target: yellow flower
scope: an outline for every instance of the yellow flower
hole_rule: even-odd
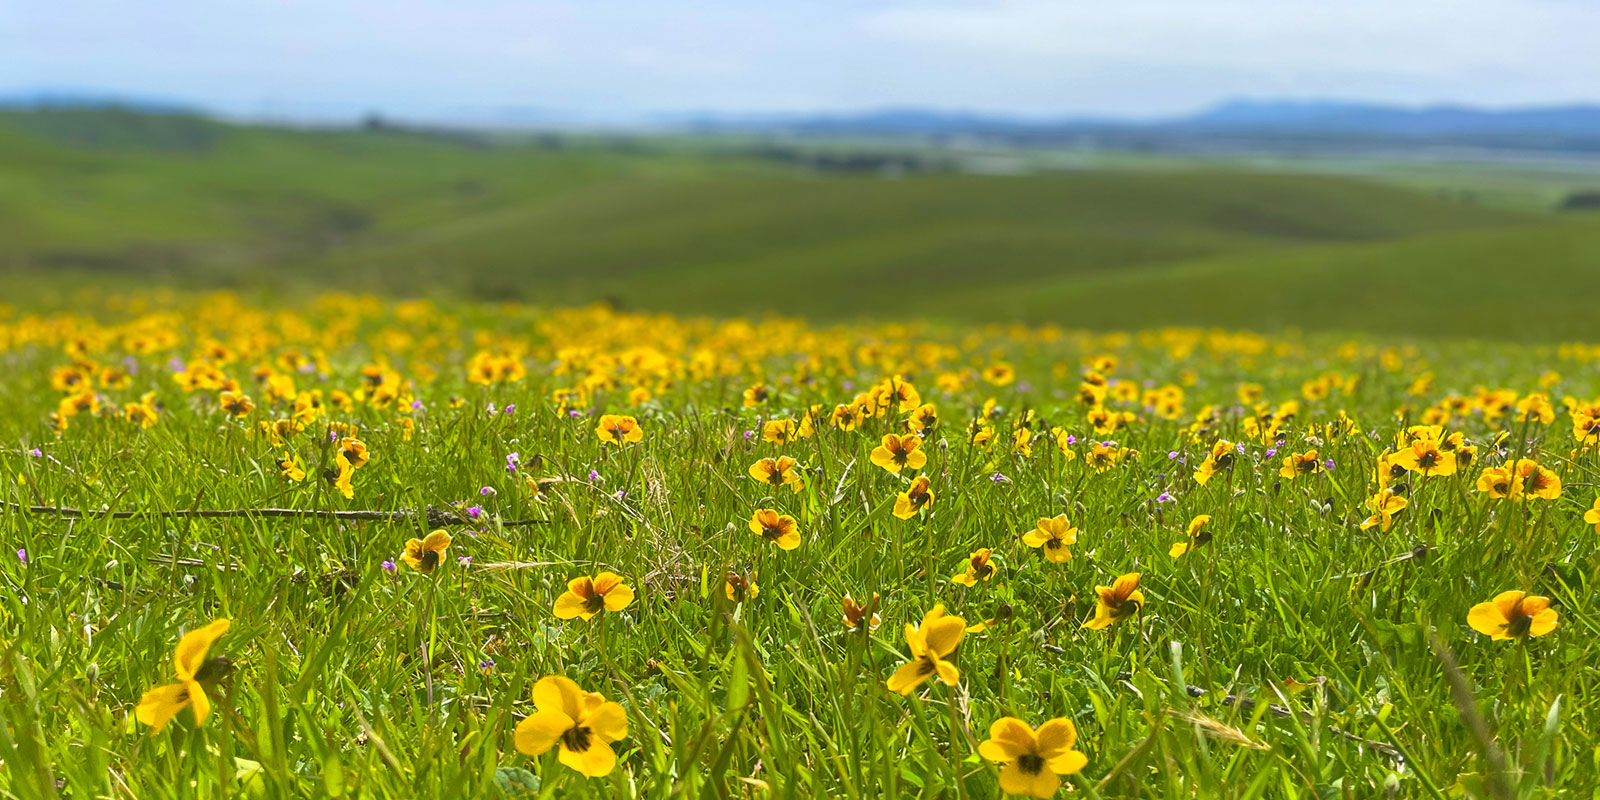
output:
[[[1211,520],[1211,516],[1202,514],[1193,518],[1187,526],[1187,541],[1174,544],[1168,552],[1171,557],[1176,558],[1194,550],[1212,540],[1212,534],[1207,528]]]
[[[355,438],[346,437],[341,440],[338,453],[336,458],[352,468],[359,468],[369,464],[371,457],[370,452],[366,444]]]
[[[1528,496],[1551,500],[1557,499],[1561,495],[1562,485],[1559,477],[1551,470],[1540,465],[1536,461],[1529,459],[1519,459],[1513,467],[1523,494]]]
[[[920,449],[922,444],[921,438],[913,434],[900,435],[889,433],[882,438],[880,446],[873,450],[870,457],[872,463],[894,473],[898,473],[903,469],[917,470],[924,466],[927,460],[926,453]]]
[[[933,505],[935,496],[930,487],[930,480],[925,476],[918,476],[912,482],[906,491],[898,495],[893,511],[894,516],[901,519],[908,519]]]
[[[139,722],[153,728],[152,734],[160,732],[183,708],[191,706],[196,724],[203,724],[210,712],[210,703],[203,684],[211,683],[225,675],[231,667],[226,658],[207,659],[208,652],[213,643],[230,628],[229,619],[218,619],[204,627],[187,633],[180,641],[173,656],[179,682],[154,688],[143,695],[134,713]]]
[[[219,403],[222,409],[231,416],[240,417],[249,415],[255,408],[253,401],[247,395],[234,391],[222,391],[219,396]]]
[[[1498,595],[1491,601],[1477,604],[1468,613],[1468,623],[1473,629],[1496,640],[1501,640],[1548,634],[1558,626],[1558,613],[1549,607],[1549,598],[1528,595],[1520,591],[1507,591]]]
[[[749,468],[748,473],[754,479],[775,488],[788,486],[795,492],[800,492],[804,485],[798,469],[796,460],[787,456],[775,458],[761,458]]]
[[[757,574],[752,572],[748,578],[741,576],[736,573],[731,572],[726,576],[724,588],[725,595],[729,601],[737,604],[756,598],[759,594],[759,588],[757,582]]]
[[[285,453],[276,462],[280,475],[290,481],[297,482],[302,481],[307,475],[293,454]]]
[[[947,659],[956,649],[965,633],[965,622],[961,617],[945,616],[943,605],[937,605],[925,615],[920,626],[905,625],[905,636],[912,658],[892,675],[886,683],[888,689],[902,695],[908,695],[935,674],[948,686],[955,686],[959,680],[959,670]]]
[[[642,441],[643,433],[634,417],[608,414],[601,417],[596,432],[602,443],[621,445],[628,443],[636,443]]]
[[[1070,560],[1073,556],[1068,546],[1076,543],[1078,530],[1070,524],[1065,513],[1052,518],[1040,518],[1037,522],[1036,528],[1023,536],[1023,542],[1032,548],[1042,548],[1047,561],[1062,563]]]
[[[1600,532],[1600,498],[1597,498],[1594,502],[1593,506],[1584,513],[1583,520],[1587,523],[1595,526],[1597,532]]]
[[[792,419],[777,419],[766,422],[763,426],[763,439],[767,442],[779,445],[785,445],[797,439],[798,428],[797,423]]]
[[[1015,381],[1015,369],[1008,362],[997,362],[984,368],[981,373],[982,379],[994,386],[1005,386]]]
[[[1446,476],[1455,474],[1457,467],[1455,453],[1442,449],[1438,440],[1426,438],[1418,438],[1407,447],[1394,454],[1391,462],[1423,476]]]
[[[621,611],[633,602],[635,595],[634,590],[625,584],[620,576],[607,571],[593,577],[581,576],[570,580],[566,591],[556,599],[553,610],[556,617],[563,619],[579,618],[588,621],[603,611]]]
[[[802,538],[795,519],[788,515],[782,515],[773,509],[758,509],[753,514],[748,524],[750,530],[784,550],[793,550],[799,546]]]
[[[1038,798],[1051,798],[1059,788],[1059,776],[1076,774],[1088,764],[1086,755],[1074,749],[1077,733],[1073,721],[1063,718],[1053,719],[1042,724],[1036,730],[1020,719],[1005,716],[993,723],[989,732],[990,738],[979,744],[978,753],[992,762],[1004,764],[1000,776],[1000,788],[1008,794],[1027,795]]]
[[[830,423],[841,431],[851,431],[856,429],[860,424],[862,417],[860,410],[855,405],[836,405],[830,417]]]
[[[1492,499],[1503,499],[1510,498],[1520,503],[1522,496],[1522,483],[1516,480],[1510,468],[1501,467],[1485,468],[1480,474],[1475,484],[1476,490],[1481,493],[1488,493]]]
[[[875,631],[881,623],[881,619],[877,611],[881,597],[875,592],[867,604],[859,604],[848,594],[842,598],[842,621],[846,627],[855,630],[862,630]]]
[[[1096,586],[1097,602],[1095,616],[1081,626],[1098,631],[1111,626],[1115,622],[1139,612],[1145,599],[1139,588],[1140,573],[1129,573],[1118,577],[1111,587]]]
[[[992,579],[996,570],[991,562],[992,548],[980,548],[970,554],[966,562],[964,571],[953,576],[952,581],[968,587],[974,587],[979,580],[987,581]]]
[[[938,422],[938,415],[936,407],[932,404],[923,404],[912,411],[906,422],[907,429],[911,433],[923,438],[926,438],[934,433]]]
[[[425,574],[432,574],[442,560],[453,538],[447,531],[441,529],[431,532],[423,539],[412,539],[408,541],[400,558],[404,563]]]
[[[1391,489],[1383,488],[1369,500],[1369,507],[1374,513],[1361,523],[1360,528],[1364,530],[1381,525],[1380,530],[1385,531],[1389,530],[1396,515],[1408,506],[1409,502],[1406,498],[1396,495]]]
[[[1291,480],[1301,475],[1319,473],[1323,471],[1323,464],[1317,450],[1313,449],[1303,453],[1291,454],[1283,459],[1283,466],[1280,470],[1280,476]]]
[[[1213,444],[1211,451],[1197,468],[1193,476],[1197,483],[1204,485],[1214,476],[1230,468],[1234,462],[1236,450],[1232,443],[1222,440]]]
[[[767,401],[770,396],[770,392],[764,384],[758,383],[744,390],[743,395],[743,405],[747,408],[752,408]]]
[[[619,704],[608,701],[599,693],[585,692],[573,681],[563,676],[547,676],[537,682],[531,692],[537,712],[526,717],[515,727],[515,747],[524,754],[536,756],[544,754],[559,743],[559,762],[588,777],[600,777],[610,774],[618,760],[610,745],[626,737],[628,729],[627,714]]]

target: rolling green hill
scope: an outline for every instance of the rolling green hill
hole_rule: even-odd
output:
[[[313,131],[227,125],[190,116],[91,111],[0,114],[0,276],[16,288],[86,274],[101,282],[174,281],[188,286],[327,287],[562,303],[607,299],[628,306],[703,313],[777,312],[821,318],[930,315],[954,319],[1005,319],[1124,326],[1175,322],[1253,327],[1362,328],[1419,333],[1600,338],[1600,329],[1575,311],[1600,298],[1585,287],[1600,252],[1600,222],[1463,204],[1407,189],[1347,178],[1225,170],[1085,171],[1006,176],[930,173],[898,176],[824,172],[674,141],[634,142],[374,130]]]

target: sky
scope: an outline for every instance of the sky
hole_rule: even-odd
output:
[[[1600,101],[1600,3],[1593,0],[944,0],[909,2],[826,0],[584,0],[576,2],[460,0],[0,0],[0,95],[70,93],[168,101],[249,117],[338,117],[371,111],[418,119],[485,118],[501,114],[618,120],[681,112],[804,113],[910,106],[1033,117],[1102,116],[1145,118],[1182,114],[1233,98],[1340,99],[1411,105],[1447,103],[1505,107]]]

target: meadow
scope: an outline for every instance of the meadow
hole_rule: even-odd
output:
[[[296,129],[228,124],[184,115],[85,110],[0,113],[0,274],[15,293],[35,298],[85,283],[128,290],[166,284],[291,296],[329,289],[556,306],[605,300],[626,309],[715,316],[775,314],[831,322],[933,319],[947,324],[1012,322],[1120,329],[1179,324],[1273,331],[1284,329],[1547,341],[1597,338],[1589,309],[1600,299],[1590,272],[1600,252],[1600,216],[1550,210],[1562,191],[1595,185],[1580,168],[1565,174],[1464,165],[1264,162],[1103,157],[1062,164],[1042,156],[1027,174],[998,175],[938,170],[898,174],[820,169],[762,155],[752,144],[685,138],[536,137],[399,129]]]
[[[1164,327],[1098,333],[1060,325],[816,324],[778,316],[699,316],[330,294],[292,302],[226,293],[79,290],[63,308],[32,301],[0,308],[1,636],[0,791],[9,797],[873,797],[1516,798],[1600,796],[1595,580],[1600,519],[1600,347]]]

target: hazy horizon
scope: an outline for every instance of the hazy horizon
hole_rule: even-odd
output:
[[[1236,99],[1326,100],[1412,107],[1458,105],[1501,109],[1600,102],[1600,57],[1589,42],[1600,8],[1563,1],[1437,0],[1391,3],[1362,0],[1330,7],[1234,0],[1198,7],[1175,0],[1142,0],[1118,5],[1002,0],[995,2],[896,2],[865,7],[839,0],[751,5],[704,0],[662,6],[630,0],[586,4],[335,0],[217,4],[183,0],[156,9],[110,0],[65,0],[47,5],[0,7],[0,95],[64,92],[166,102],[242,117],[350,118],[370,111],[419,119],[473,118],[514,109],[603,122],[676,114],[846,113],[907,107],[1034,118],[1080,117],[1155,118],[1182,115]]]

